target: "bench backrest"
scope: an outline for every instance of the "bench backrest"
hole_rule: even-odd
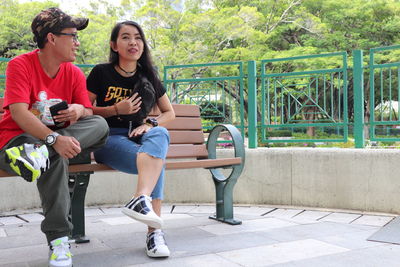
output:
[[[204,141],[204,137],[203,133],[199,107],[195,105],[179,104],[172,104],[176,115],[176,119],[165,126],[169,130],[170,136],[170,146],[168,151],[167,158],[208,158],[208,153]],[[0,98],[0,120],[3,112],[3,98]],[[160,112],[157,109],[150,114],[150,116],[157,116]]]
[[[166,127],[170,134],[170,146],[168,151],[167,158],[207,158],[208,154],[204,140],[204,135],[203,133],[199,106],[184,104],[172,104],[177,118],[166,125]],[[154,112],[150,115],[154,116],[158,114],[158,112]]]

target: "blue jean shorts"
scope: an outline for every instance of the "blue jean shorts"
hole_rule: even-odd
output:
[[[168,131],[163,127],[158,126],[151,129],[142,136],[140,143],[136,143],[128,138],[128,128],[110,128],[110,134],[105,145],[94,153],[96,162],[105,164],[114,169],[127,173],[134,174],[138,174],[136,159],[137,161],[137,153],[144,152],[151,156],[165,160],[167,153],[170,139]],[[156,185],[152,192],[151,197],[154,199],[163,199],[165,165],[163,167]]]

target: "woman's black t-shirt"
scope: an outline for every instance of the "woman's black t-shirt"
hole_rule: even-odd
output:
[[[96,95],[96,106],[101,107],[111,106],[115,103],[117,103],[126,98],[131,96],[133,90],[138,82],[140,73],[140,69],[131,77],[123,77],[117,72],[111,63],[97,65],[94,67],[87,78],[87,86],[88,90]],[[109,127],[129,128],[129,125],[128,121],[120,121],[117,116],[113,116],[106,119],[108,123]],[[166,91],[164,87],[159,88],[155,87],[155,91],[156,99],[162,97]]]

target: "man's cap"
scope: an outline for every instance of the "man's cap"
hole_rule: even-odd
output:
[[[44,37],[50,32],[55,32],[53,33],[60,32],[66,28],[75,28],[78,30],[82,30],[86,28],[89,22],[89,18],[78,18],[70,16],[65,13],[58,8],[53,7],[42,11],[36,16],[32,22],[31,27],[33,33],[35,37],[35,42],[40,37]]]

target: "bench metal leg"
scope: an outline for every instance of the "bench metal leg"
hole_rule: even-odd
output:
[[[85,236],[85,198],[87,187],[89,183],[90,173],[71,174],[69,177],[69,181],[71,201],[70,217],[73,227],[71,238],[75,240],[75,243],[85,243],[90,242],[90,239]]]
[[[230,182],[229,180],[223,182],[213,179],[215,185],[216,191],[216,216],[211,216],[208,218],[233,225],[237,225],[243,223],[239,220],[235,220],[233,217],[233,187],[235,183]]]
[[[241,165],[226,166],[226,168],[231,168],[231,172],[228,177],[217,168],[211,168],[209,169],[212,175],[216,190],[216,216],[211,216],[209,218],[233,225],[237,225],[243,223],[239,220],[235,220],[233,217],[233,188],[243,169],[245,158],[245,151],[242,137],[237,128],[232,125],[216,125],[211,131],[208,137],[207,143],[208,157],[210,159],[217,159],[216,147],[219,134],[223,131],[227,131],[231,135],[235,156],[236,157],[241,157],[242,161]]]

